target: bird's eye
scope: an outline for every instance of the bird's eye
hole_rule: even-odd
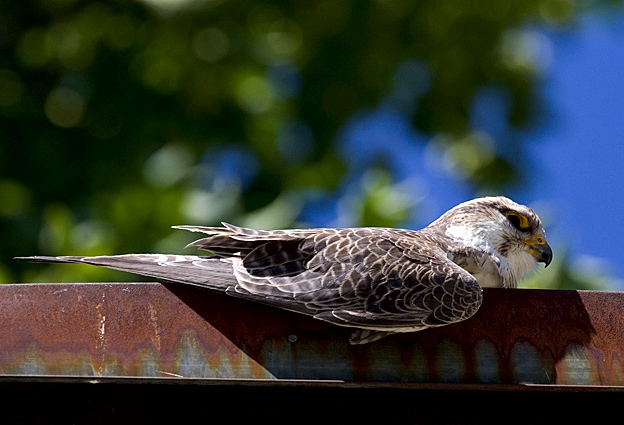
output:
[[[526,231],[530,229],[530,224],[528,218],[525,216],[515,212],[509,211],[503,213],[512,225],[517,229],[522,231]]]

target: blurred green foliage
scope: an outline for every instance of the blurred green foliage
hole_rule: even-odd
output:
[[[541,41],[532,27],[569,28],[581,13],[609,3],[560,0],[447,0],[347,1],[343,0],[271,1],[162,0],[158,1],[37,0],[30,2],[3,2],[0,11],[0,282],[128,279],[111,271],[79,266],[35,266],[11,260],[15,255],[108,254],[130,252],[180,252],[192,236],[169,228],[178,223],[213,225],[222,220],[244,225],[272,228],[306,225],[299,218],[309,199],[332,198],[348,173],[348,159],[336,150],[341,129],[356,112],[386,102],[402,114],[442,153],[449,166],[479,193],[518,186],[530,165],[517,131],[536,127],[546,112],[539,96]],[[382,159],[361,166],[361,190],[337,202],[350,211],[351,225],[399,226],[418,206],[418,200],[394,177]],[[478,98],[497,106],[500,120],[490,132],[476,129],[471,121]]]

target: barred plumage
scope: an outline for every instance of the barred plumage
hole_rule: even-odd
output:
[[[531,210],[502,197],[478,199],[459,205],[421,231],[388,228],[300,229],[267,231],[243,228],[224,223],[224,227],[176,226],[177,228],[210,235],[187,245],[214,253],[213,257],[149,254],[134,254],[92,257],[22,257],[33,261],[86,263],[139,274],[165,280],[198,286],[305,314],[339,325],[356,328],[350,343],[366,343],[392,333],[414,331],[448,324],[470,318],[478,309],[482,300],[482,291],[478,280],[497,286],[515,287],[517,279],[528,270],[525,263],[540,261],[548,263],[552,256],[538,218]],[[519,214],[527,219],[529,229],[516,229],[513,221],[506,218],[512,214]],[[495,248],[500,241],[521,260],[503,257]],[[530,244],[533,239],[543,241]]]

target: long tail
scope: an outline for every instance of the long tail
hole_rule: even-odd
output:
[[[34,262],[57,263],[78,263],[89,264],[151,277],[168,281],[194,285],[219,291],[225,291],[229,288],[236,286],[237,282],[233,272],[232,262],[227,257],[241,258],[260,245],[270,240],[289,240],[301,238],[301,234],[308,235],[311,231],[265,231],[243,228],[224,223],[224,227],[182,226],[173,226],[177,228],[211,235],[188,244],[218,255],[214,257],[183,255],[147,254],[134,254],[86,257],[82,256],[43,256],[15,257],[19,260],[26,260]]]
[[[16,259],[48,263],[78,263],[89,264],[151,277],[168,281],[194,285],[223,292],[237,285],[230,257],[241,258],[268,241],[298,241],[313,234],[315,230],[288,230],[266,231],[243,228],[224,223],[224,227],[182,226],[172,226],[176,228],[210,235],[191,243],[187,247],[195,247],[215,253],[215,257],[183,255],[153,254],[132,254],[88,257],[82,256],[40,256],[16,257]]]
[[[26,260],[34,262],[55,263],[78,263],[89,264],[151,277],[168,281],[189,284],[223,292],[228,288],[236,285],[236,280],[233,274],[232,264],[223,258],[215,257],[154,254],[127,254],[125,255],[86,257],[74,256],[61,256],[57,257],[47,256],[15,257],[19,260]]]

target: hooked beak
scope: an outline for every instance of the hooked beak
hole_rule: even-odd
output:
[[[545,241],[540,244],[533,244],[529,245],[529,253],[538,261],[536,262],[541,262],[545,263],[545,267],[548,267],[552,260],[553,254],[551,247]]]

